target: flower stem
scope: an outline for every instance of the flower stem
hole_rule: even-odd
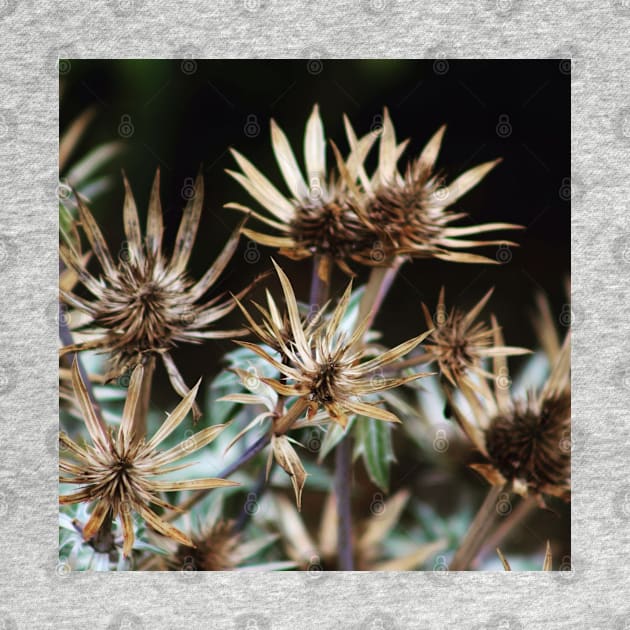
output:
[[[339,570],[353,571],[354,565],[352,539],[351,489],[352,477],[352,437],[346,434],[336,447],[335,456],[335,490],[337,502],[338,524],[338,556]],[[360,302],[357,323],[363,322],[368,317],[371,326],[387,294],[404,259],[397,257],[389,267],[373,267],[365,291]],[[364,341],[360,338],[355,345],[354,350],[359,351]]]
[[[227,478],[265,448],[270,443],[270,435],[266,434],[261,437],[253,444],[237,459],[217,474],[216,476],[220,478]],[[178,517],[181,513],[187,511],[206,496],[210,493],[210,488],[198,491],[191,495],[188,499],[178,506],[178,511],[173,511],[163,517],[164,520],[171,521]]]
[[[332,266],[332,262],[329,255],[323,254],[316,254],[313,259],[313,266],[309,301],[311,312],[309,316],[313,315],[313,309],[320,310],[325,303],[329,298]]]
[[[506,492],[506,485],[492,485],[484,501],[479,509],[458,549],[455,554],[452,561],[449,566],[449,570],[454,571],[459,571],[468,570],[475,559],[494,525],[499,512],[498,509],[497,501],[502,494]]]
[[[352,522],[351,504],[352,462],[352,445],[351,436],[346,435],[337,446],[335,452],[335,492],[337,504],[338,523],[337,528],[339,570],[353,571]],[[328,256],[318,255],[313,258],[313,268],[310,295],[310,309],[312,315],[314,310],[319,310],[329,298],[330,290],[331,261]]]
[[[99,529],[93,537],[91,543],[95,550],[101,553],[109,553],[114,547],[114,540],[112,532],[113,514],[111,510],[109,510],[104,520]]]
[[[502,543],[516,527],[524,521],[538,505],[534,496],[528,496],[520,501],[518,505],[510,514],[494,531],[487,539],[478,556],[480,559],[486,556],[490,553],[494,553],[497,547],[501,547]]]
[[[351,493],[352,473],[352,439],[350,435],[346,435],[336,447],[335,456],[335,491],[337,502],[338,524],[338,569],[345,571],[352,571],[354,567],[353,560],[352,534]]]
[[[371,327],[378,312],[393,283],[398,272],[405,260],[403,257],[396,257],[389,266],[376,267],[372,268],[359,308],[358,322],[362,322],[367,317],[369,317],[370,324],[367,328]]]
[[[267,487],[268,476],[266,468],[263,466],[255,485],[248,494],[248,499],[243,507],[239,516],[235,523],[233,528],[235,532],[240,532],[245,528],[251,517],[257,510],[247,509],[252,502],[250,497],[253,495],[254,506],[261,499]],[[272,461],[269,473],[269,479],[271,476],[274,463]]]

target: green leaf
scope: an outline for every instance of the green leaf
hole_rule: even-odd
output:
[[[356,438],[354,456],[362,458],[369,476],[373,483],[379,487],[383,492],[389,492],[390,466],[395,459],[392,445],[391,428],[390,423],[361,416],[357,418],[355,433]]]
[[[322,441],[319,451],[318,462],[321,463],[325,458],[338,444],[342,439],[353,427],[355,420],[355,416],[350,416],[347,426],[345,431],[339,424],[334,423],[330,423]]]

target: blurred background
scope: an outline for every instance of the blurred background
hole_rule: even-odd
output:
[[[101,171],[112,174],[110,187],[91,206],[113,250],[123,240],[121,168],[127,172],[143,219],[156,167],[161,169],[167,247],[173,241],[190,186],[200,167],[203,171],[206,189],[204,211],[190,266],[191,275],[198,279],[216,256],[241,215],[221,207],[227,202],[256,203],[223,170],[236,167],[228,149],[233,146],[251,160],[282,192],[286,190],[270,147],[269,121],[273,117],[284,130],[301,162],[304,127],[314,103],[319,103],[326,133],[346,152],[342,115],[346,112],[359,135],[380,126],[383,107],[389,108],[399,139],[412,138],[404,157],[415,157],[441,124],[448,124],[437,166],[451,179],[476,164],[502,156],[503,162],[476,188],[462,198],[455,207],[470,214],[469,222],[508,221],[525,225],[527,230],[506,235],[522,245],[504,252],[492,247],[479,252],[506,262],[503,266],[464,265],[420,260],[405,264],[376,323],[387,344],[395,344],[425,329],[419,303],[434,307],[441,285],[446,287],[447,303],[470,308],[492,285],[496,289],[487,311],[497,314],[508,344],[535,347],[531,318],[536,291],[548,294],[560,330],[568,324],[566,287],[570,272],[570,77],[566,60],[431,61],[237,60],[190,60],[69,60],[61,63],[60,132],[87,108],[95,108],[95,116],[77,148],[78,157],[102,143],[117,140],[123,148]],[[452,504],[453,472],[440,471],[432,462],[418,461],[417,453],[397,444],[398,463],[393,469],[393,490],[417,476],[418,495],[446,515]],[[510,541],[520,551],[541,548],[541,532],[553,531],[562,552],[569,553],[570,510],[560,506],[556,512],[538,512]],[[221,368],[220,356],[234,347],[230,342],[212,341],[201,347],[185,346],[172,353],[189,384],[202,375],[207,383]],[[239,251],[217,285],[219,290],[239,290],[270,265],[271,250],[242,240]],[[284,258],[281,262],[294,282],[299,298],[307,299],[311,270],[309,261],[294,263]],[[477,504],[486,488],[476,475],[463,466],[457,471],[472,504]],[[175,400],[162,370],[157,370],[156,403],[166,409]],[[341,289],[347,279],[336,270],[333,286]],[[375,150],[368,158],[368,173],[375,166]],[[236,314],[224,327],[241,321]],[[517,358],[509,366],[518,371]]]

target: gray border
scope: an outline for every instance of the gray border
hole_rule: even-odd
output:
[[[4,288],[0,332],[0,527],[3,571],[0,575],[0,620],[6,628],[62,628],[245,627],[274,628],[346,627],[425,628],[625,627],[630,582],[627,569],[630,490],[623,466],[630,434],[626,418],[630,385],[626,332],[627,277],[630,271],[627,174],[630,161],[630,104],[628,100],[630,5],[624,0],[596,4],[589,0],[557,3],[479,0],[462,4],[447,0],[433,4],[379,0],[360,2],[294,3],[266,0],[223,0],[197,3],[196,9],[176,2],[131,0],[67,3],[6,0],[0,3],[1,38],[0,179],[1,190],[0,277]],[[57,56],[106,57],[182,56],[183,48],[205,57],[557,57],[570,55],[573,60],[573,167],[574,419],[582,439],[574,466],[573,571],[562,574],[329,574],[321,580],[300,574],[249,575],[213,574],[190,582],[179,574],[68,574],[57,563],[55,430],[57,424],[55,343],[56,245]]]

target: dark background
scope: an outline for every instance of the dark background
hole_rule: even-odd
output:
[[[223,170],[236,167],[227,147],[233,146],[253,162],[282,192],[286,191],[270,145],[269,120],[273,117],[286,133],[301,163],[304,126],[315,102],[319,103],[326,134],[347,151],[341,116],[346,113],[360,135],[379,125],[383,106],[389,107],[399,139],[412,138],[404,157],[415,157],[442,123],[448,126],[437,164],[450,181],[469,167],[500,156],[504,161],[455,206],[471,214],[468,222],[506,221],[524,224],[526,231],[499,234],[521,243],[504,266],[468,265],[420,260],[405,264],[376,323],[390,345],[424,331],[419,302],[434,306],[441,284],[447,287],[447,305],[455,302],[465,308],[475,303],[492,285],[497,288],[489,306],[503,326],[508,345],[536,346],[530,320],[536,291],[544,290],[550,298],[560,327],[565,318],[558,317],[567,304],[566,285],[570,272],[570,82],[566,60],[445,61],[337,61],[312,59],[296,61],[264,60],[73,61],[64,67],[60,116],[61,131],[85,108],[94,104],[99,110],[76,155],[80,155],[102,142],[120,138],[126,148],[108,170],[126,169],[142,216],[146,214],[150,186],[157,166],[162,168],[162,202],[166,214],[167,244],[173,240],[185,201],[182,193],[202,164],[206,188],[205,207],[190,270],[197,279],[214,259],[241,215],[221,207],[228,201],[256,204]],[[219,357],[234,346],[226,341],[210,341],[203,348],[188,346],[173,353],[189,384],[202,375],[208,379],[220,369]],[[92,206],[112,248],[122,241],[122,183],[116,176],[113,187]],[[243,239],[240,249],[219,283],[221,290],[238,290],[270,265],[271,249],[259,247],[260,259],[252,265],[245,256],[248,239]],[[307,299],[311,270],[309,260],[297,263],[281,259],[301,298]],[[569,512],[564,510],[562,518],[542,512],[536,520],[541,533],[552,527],[568,546]],[[175,397],[168,386],[155,388],[157,402],[168,406]],[[336,271],[335,287],[340,289],[347,280]],[[473,488],[482,488],[472,472],[466,472]],[[377,152],[374,148],[367,163],[371,172]],[[479,251],[495,258],[497,247]],[[158,369],[157,380],[166,386],[165,374]],[[241,322],[236,315],[225,327]],[[445,495],[436,487],[436,498]]]

